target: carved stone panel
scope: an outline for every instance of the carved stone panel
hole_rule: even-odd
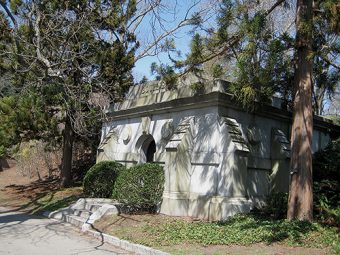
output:
[[[250,125],[247,130],[247,136],[248,140],[251,145],[255,145],[259,143],[261,138],[261,135],[259,129],[256,125]]]
[[[150,127],[151,123],[151,118],[149,117],[143,117],[142,120],[141,124],[142,128],[143,135],[144,134],[149,134]]]
[[[123,140],[124,144],[128,144],[129,143],[131,139],[132,133],[131,127],[128,126],[124,128],[121,134],[120,138]]]
[[[170,138],[172,135],[174,131],[174,127],[172,121],[166,121],[168,122],[164,123],[161,129],[161,133],[162,139],[166,140],[170,139]]]

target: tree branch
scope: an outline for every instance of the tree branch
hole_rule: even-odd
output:
[[[329,60],[326,56],[320,55],[321,58],[328,64],[334,67],[335,68],[340,69],[340,66],[333,62]]]
[[[50,61],[46,58],[45,58],[41,52],[41,42],[40,27],[41,15],[40,11],[36,6],[33,0],[32,7],[32,12],[36,11],[35,12],[35,15],[36,17],[32,25],[33,25],[33,27],[35,35],[35,41],[36,45],[35,46],[36,50],[36,54],[39,61],[44,64],[44,65],[47,69],[47,75],[53,77],[59,77],[59,73],[52,69]]]

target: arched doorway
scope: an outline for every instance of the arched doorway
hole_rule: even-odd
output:
[[[142,135],[138,140],[136,146],[136,148],[140,155],[140,163],[153,162],[154,162],[154,157],[156,150],[156,144],[154,139],[152,135]]]
[[[154,140],[153,139],[147,147],[147,149],[145,153],[146,158],[146,162],[154,162],[154,155],[156,151],[156,145]]]

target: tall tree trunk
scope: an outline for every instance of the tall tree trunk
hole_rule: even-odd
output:
[[[297,0],[297,18],[296,22],[297,34],[296,38],[297,56],[294,85],[293,126],[292,124],[291,141],[292,152],[291,161],[291,181],[289,194],[287,218],[290,220],[294,219],[311,221],[313,216],[312,166],[312,143],[313,121],[312,96],[312,84],[311,80],[313,63],[312,56],[312,0]]]
[[[63,135],[63,154],[62,159],[61,180],[61,187],[69,187],[72,183],[72,156],[73,148],[74,134],[69,117],[67,116],[66,118],[65,127]]]

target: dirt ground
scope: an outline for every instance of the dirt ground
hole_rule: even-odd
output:
[[[4,207],[10,207],[18,209],[24,211],[29,212],[36,201],[47,193],[58,189],[58,183],[57,179],[51,179],[47,178],[47,171],[41,176],[41,180],[39,180],[38,176],[34,175],[30,178],[29,176],[24,176],[17,168],[14,161],[9,161],[7,166],[0,173],[0,205]]]

